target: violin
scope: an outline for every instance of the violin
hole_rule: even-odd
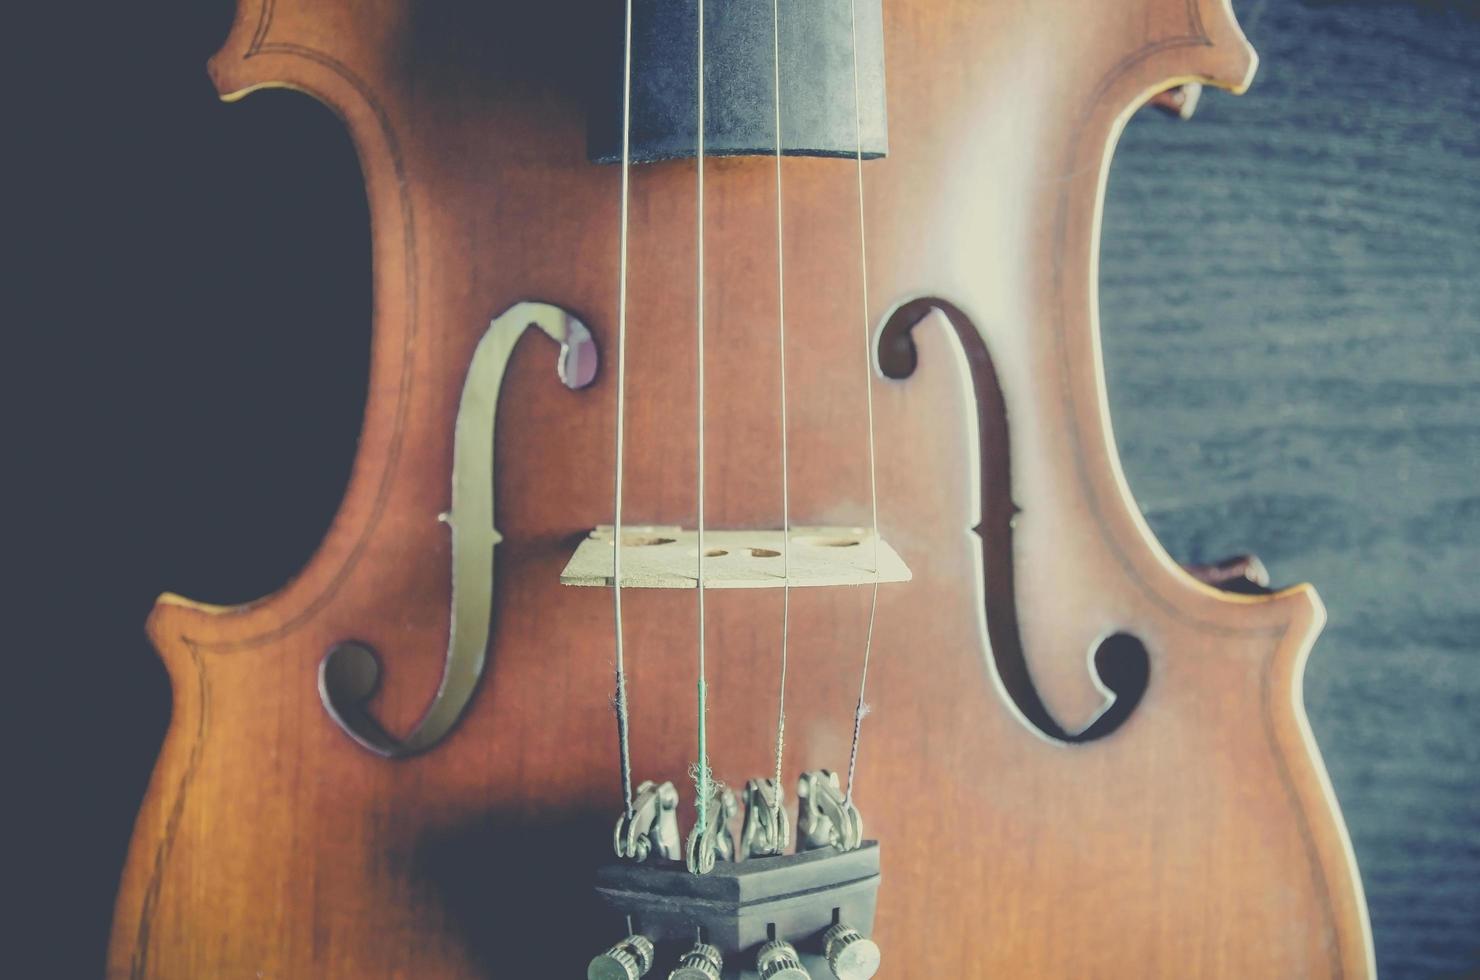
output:
[[[111,977],[568,977],[690,980],[909,977],[1362,977],[1374,974],[1370,931],[1353,853],[1300,700],[1301,671],[1325,616],[1310,586],[1272,590],[1256,561],[1183,569],[1155,542],[1122,477],[1106,403],[1095,298],[1100,209],[1111,151],[1130,113],[1153,98],[1184,114],[1202,84],[1243,91],[1257,63],[1225,0],[1077,0],[1044,6],[967,0],[553,0],[537,4],[244,0],[209,73],[228,102],[269,86],[302,91],[336,111],[358,148],[372,218],[374,321],[368,400],[352,479],[328,535],[294,581],[257,603],[219,608],[164,594],[147,624],[174,687],[174,715],[137,821],[117,901],[107,969]]]

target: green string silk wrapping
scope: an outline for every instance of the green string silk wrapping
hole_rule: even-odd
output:
[[[707,756],[707,736],[706,713],[707,691],[705,680],[701,677],[698,682],[698,762],[696,767],[695,778],[697,786],[697,800],[698,822],[702,834],[708,834],[707,818],[709,801],[711,793],[711,774]]]

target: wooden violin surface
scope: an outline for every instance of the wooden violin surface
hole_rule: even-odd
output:
[[[1153,540],[1121,476],[1105,402],[1095,298],[1099,211],[1111,149],[1129,112],[1160,90],[1194,81],[1242,90],[1256,63],[1224,0],[1074,0],[1049,7],[968,0],[885,0],[889,156],[863,164],[869,309],[864,310],[854,161],[789,157],[784,166],[792,517],[800,524],[861,527],[869,522],[865,384],[873,384],[881,528],[914,577],[881,589],[856,798],[883,856],[876,932],[886,977],[1362,977],[1374,972],[1365,909],[1352,853],[1300,703],[1300,672],[1325,615],[1309,586],[1259,596],[1223,593],[1186,575]],[[608,852],[620,801],[610,704],[613,625],[608,593],[559,584],[574,544],[611,518],[620,169],[587,161],[585,69],[609,38],[609,6],[589,0],[518,4],[241,0],[234,28],[209,68],[224,99],[280,85],[317,97],[341,115],[360,154],[372,218],[375,317],[369,396],[356,464],[342,507],[315,557],[284,590],[251,605],[221,609],[163,596],[148,625],[174,685],[174,717],[135,830],[114,918],[110,977],[573,977],[611,937],[591,928],[591,870]],[[560,384],[548,340],[510,341],[490,455],[497,546],[485,664],[455,726],[404,759],[365,751],[324,708],[319,670],[328,650],[353,641],[376,651],[382,674],[368,709],[393,738],[415,730],[449,674],[456,432],[468,369],[493,317],[529,300],[557,305],[588,327],[601,363],[589,385]],[[774,171],[770,159],[707,161],[708,521],[717,528],[781,526]],[[630,523],[691,526],[695,517],[693,160],[632,168],[628,333],[627,498]],[[716,775],[735,787],[770,769],[781,598],[774,590],[734,590],[709,597],[710,754]],[[787,773],[844,765],[868,606],[867,589],[799,589],[792,597]],[[640,778],[681,780],[692,758],[695,612],[690,593],[634,590],[626,600],[633,764]],[[879,373],[865,375],[860,324],[877,326]]]

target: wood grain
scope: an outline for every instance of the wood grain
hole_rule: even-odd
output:
[[[1458,977],[1480,971],[1480,728],[1480,598],[1473,572],[1480,545],[1480,247],[1480,101],[1480,18],[1465,4],[1299,4],[1272,0],[1236,6],[1262,62],[1254,86],[1241,100],[1210,91],[1185,126],[1143,113],[1128,128],[1111,168],[1100,284],[1109,395],[1129,483],[1160,541],[1180,560],[1210,560],[1249,549],[1266,559],[1276,583],[1317,582],[1331,618],[1308,668],[1304,696],[1353,837],[1371,910],[1379,972],[1386,977]]]
[[[813,523],[863,523],[862,394],[859,326],[908,296],[938,293],[969,312],[992,350],[1012,431],[1016,607],[1035,687],[1066,728],[1082,728],[1103,705],[1084,654],[1108,629],[1132,630],[1151,651],[1152,688],[1115,736],[1072,749],[1032,734],[997,695],[979,627],[984,601],[971,537],[973,424],[960,354],[943,328],[919,333],[919,369],[907,383],[877,383],[885,532],[931,562],[881,608],[878,674],[858,798],[887,848],[879,937],[900,974],[1362,976],[1370,967],[1360,890],[1298,699],[1299,676],[1322,612],[1309,588],[1261,598],[1223,596],[1182,574],[1150,537],[1126,494],[1111,443],[1098,356],[1093,283],[1103,167],[1126,110],[1157,87],[1187,76],[1241,86],[1252,60],[1223,3],[1085,4],[1054,18],[1022,18],[974,3],[898,4],[887,26],[893,156],[868,171],[872,309],[858,309],[859,273],[834,259],[854,236],[846,162],[801,160],[787,165],[789,276],[817,287],[792,295],[796,370],[826,394],[795,405],[793,510]],[[118,976],[520,975],[572,972],[604,940],[584,917],[586,872],[617,804],[605,686],[611,627],[605,602],[555,584],[567,540],[607,514],[610,374],[577,404],[517,354],[504,390],[523,415],[498,438],[502,549],[491,669],[464,725],[434,753],[394,765],[359,751],[323,716],[311,677],[324,649],[350,635],[367,639],[392,663],[378,713],[401,728],[413,721],[438,673],[447,601],[444,501],[457,382],[488,313],[526,296],[568,304],[611,346],[616,175],[582,161],[578,103],[561,79],[535,70],[568,50],[580,7],[521,8],[517,24],[390,2],[350,18],[347,6],[246,2],[212,72],[225,95],[280,82],[311,93],[340,112],[360,153],[372,211],[377,321],[365,425],[344,506],[315,558],[287,588],[262,602],[226,610],[166,597],[149,624],[175,686],[175,717],[136,831],[119,901],[109,971]],[[766,365],[775,362],[770,296],[757,277],[771,253],[765,161],[713,163],[712,390],[746,393],[711,410],[712,515],[732,527],[774,523],[779,487]],[[632,443],[630,497],[650,508],[646,523],[687,523],[693,452],[670,422],[692,410],[692,389],[680,375],[693,298],[674,248],[692,225],[691,166],[643,167],[634,184],[633,370]],[[632,597],[635,758],[644,773],[676,779],[687,766],[691,606],[684,596]],[[714,765],[730,783],[766,768],[767,660],[777,624],[744,596],[714,597]],[[846,744],[864,607],[855,591],[799,600],[795,635],[828,638],[796,674],[792,769],[838,764]]]

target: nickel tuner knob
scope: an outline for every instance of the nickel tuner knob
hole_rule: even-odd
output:
[[[631,935],[590,961],[587,974],[588,980],[638,980],[648,973],[654,961],[654,944],[643,935]]]
[[[769,941],[761,947],[757,957],[757,970],[761,980],[810,980],[810,975],[803,965],[795,948],[788,942],[779,939]]]
[[[714,946],[699,942],[687,953],[682,957],[678,965],[669,975],[668,980],[720,980],[723,967],[723,959],[719,950]]]
[[[823,952],[833,974],[839,980],[870,980],[879,969],[881,958],[879,947],[871,940],[861,935],[857,930],[839,922],[829,928],[823,936]]]

